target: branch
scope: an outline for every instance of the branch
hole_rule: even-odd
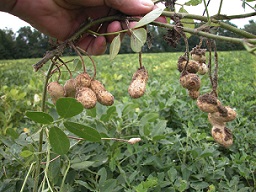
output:
[[[184,32],[187,32],[196,35],[206,37],[212,39],[221,40],[230,42],[234,43],[243,44],[245,42],[253,44],[256,44],[256,40],[255,38],[249,39],[237,38],[222,36],[209,33],[201,31],[199,31],[196,29],[194,29],[183,27]],[[153,25],[168,28],[173,28],[174,26],[175,25],[169,24],[168,24],[157,22],[152,22]]]
[[[183,29],[184,31],[192,34],[201,36],[214,39],[217,39],[230,42],[244,44],[244,42],[254,44],[256,44],[256,35],[247,32],[220,21],[218,20],[229,19],[242,18],[254,16],[256,15],[256,12],[246,14],[229,16],[221,15],[217,15],[210,17],[210,21],[216,24],[220,27],[235,33],[243,37],[244,38],[233,38],[224,36],[220,36],[204,32],[194,29],[184,27]],[[55,56],[60,56],[68,45],[72,42],[76,42],[86,33],[91,34],[90,29],[92,26],[101,24],[106,22],[117,21],[126,21],[124,20],[133,21],[139,21],[139,18],[134,17],[130,17],[122,15],[112,15],[114,16],[109,16],[95,20],[93,20],[88,23],[86,23],[76,32],[68,39],[60,44],[56,49],[47,52],[45,56],[37,63],[33,65],[35,71],[38,71],[44,64],[50,60]],[[198,20],[205,22],[208,22],[208,18],[204,16],[197,15],[185,13],[178,13],[167,11],[163,11],[162,16],[170,17],[177,16],[181,18],[186,18]],[[163,23],[155,22],[151,22],[150,24],[161,27],[173,29],[174,25]],[[97,34],[103,36],[110,35],[105,33],[103,34]],[[124,32],[124,30],[121,31]]]
[[[228,30],[242,36],[242,37],[247,38],[256,38],[256,35],[254,35],[252,34],[237,28],[223,22],[222,22],[218,20],[223,20],[223,15],[220,16],[216,15],[211,17],[211,22],[212,22],[219,25],[220,27]],[[186,18],[198,20],[206,22],[208,22],[208,21],[207,17],[203,16],[196,15],[192,14],[184,13],[178,13],[166,11],[163,11],[162,16],[171,17],[175,15],[176,15],[181,18]],[[238,16],[235,15],[231,16],[225,16],[225,19],[229,18],[227,19],[229,20],[230,18],[234,19],[238,18],[242,18],[254,16],[256,15],[256,12],[252,12],[254,13],[240,15]]]

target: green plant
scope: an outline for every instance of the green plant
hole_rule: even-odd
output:
[[[85,110],[76,116],[58,121],[59,116],[54,105],[47,99],[47,113],[54,118],[54,122],[43,127],[54,127],[59,124],[59,129],[63,130],[65,134],[77,137],[67,130],[61,122],[69,121],[95,128],[103,138],[121,138],[128,140],[133,137],[140,137],[142,141],[134,145],[121,142],[103,140],[99,142],[91,142],[69,138],[71,147],[67,154],[59,157],[51,149],[48,157],[47,145],[51,147],[44,136],[41,170],[46,168],[47,156],[50,160],[47,174],[53,190],[58,191],[61,186],[65,171],[69,168],[63,187],[67,191],[103,191],[108,189],[112,191],[134,191],[142,188],[151,191],[181,191],[185,189],[192,191],[206,191],[214,188],[218,191],[242,190],[247,191],[253,191],[255,187],[255,164],[255,121],[255,78],[254,57],[249,55],[245,52],[220,52],[219,79],[219,84],[218,88],[221,101],[225,106],[229,104],[236,109],[238,116],[236,120],[228,123],[228,127],[232,129],[234,137],[234,144],[228,150],[217,145],[213,140],[210,134],[211,125],[207,120],[207,114],[200,112],[194,101],[189,98],[186,91],[179,84],[179,72],[177,68],[176,60],[182,53],[168,53],[148,54],[142,55],[149,74],[147,89],[143,97],[135,100],[129,97],[127,91],[132,72],[125,74],[121,71],[133,68],[135,70],[134,62],[138,59],[136,55],[119,55],[110,64],[106,55],[94,58],[97,66],[102,68],[98,76],[115,97],[115,104],[109,107],[98,104],[93,109]],[[33,191],[35,164],[38,154],[38,142],[40,125],[24,117],[21,123],[17,118],[13,120],[18,137],[14,137],[9,134],[1,136],[0,152],[2,172],[0,181],[1,191],[19,191],[25,182],[24,191]],[[17,72],[22,73],[29,79],[38,79],[37,73],[30,73],[27,69],[34,61],[28,59]],[[207,93],[212,88],[208,82],[208,77],[204,75],[202,81],[201,93]],[[27,90],[37,90],[39,85],[35,83],[26,88],[17,83],[16,89],[28,92]],[[21,116],[25,116],[25,111],[31,111],[30,105],[21,110],[22,105],[18,105],[14,108],[21,111]],[[62,72],[63,84],[69,77],[68,73]],[[10,88],[13,86],[11,77],[6,83]],[[26,104],[35,92],[31,91],[31,96],[24,98]],[[16,66],[17,61],[9,61],[9,66]],[[43,171],[40,175],[40,185],[45,174]],[[111,72],[116,78],[108,78]],[[158,66],[152,64],[157,62],[162,63]],[[4,75],[11,70],[3,70]],[[25,127],[30,132],[22,132]],[[63,58],[68,61],[74,58]],[[32,110],[37,111],[40,105]],[[236,60],[233,56],[239,56]],[[248,67],[253,70],[248,71]],[[248,64],[244,65],[242,61]]]
[[[230,90],[227,85],[219,88],[218,83],[222,80],[226,81],[225,73],[220,74],[219,63],[220,59],[213,41],[208,39],[220,39],[236,43],[243,43],[249,52],[254,52],[255,36],[226,25],[220,21],[220,15],[213,17],[196,16],[185,13],[176,13],[158,8],[140,19],[125,16],[121,17],[116,15],[91,21],[55,50],[47,52],[44,58],[34,65],[36,71],[42,68],[46,62],[50,61],[43,86],[42,103],[38,110],[26,112],[26,116],[34,122],[30,122],[32,134],[24,133],[19,134],[15,129],[6,128],[2,134],[7,134],[11,136],[11,140],[1,138],[1,145],[8,148],[1,151],[4,161],[4,168],[12,169],[8,163],[13,157],[17,160],[12,166],[16,168],[25,167],[29,170],[23,180],[24,173],[20,172],[15,186],[10,185],[14,180],[6,180],[2,182],[2,191],[9,189],[35,191],[136,191],[186,191],[223,190],[243,190],[253,191],[256,185],[255,176],[255,166],[252,162],[255,158],[255,139],[246,134],[242,135],[235,131],[235,139],[240,142],[228,149],[220,148],[209,135],[210,131],[207,116],[197,108],[194,101],[187,97],[187,90],[182,90],[176,82],[171,88],[167,79],[161,81],[156,78],[166,75],[175,75],[174,81],[188,74],[189,50],[186,33],[196,34],[207,39],[206,44],[208,51],[209,78],[193,74],[184,87],[190,92],[200,90],[201,94],[210,93],[216,97],[221,95],[220,100],[227,101]],[[182,37],[186,44],[186,50],[183,55],[186,59],[183,69],[176,73],[163,73],[162,69],[176,69],[177,65],[171,68],[164,62],[148,69],[149,78],[145,75],[142,84],[136,83],[135,89],[141,88],[144,99],[132,101],[128,96],[121,97],[121,92],[126,91],[123,84],[117,89],[115,85],[109,86],[109,90],[119,99],[107,106],[97,103],[98,99],[96,91],[91,85],[91,81],[95,80],[98,68],[93,58],[80,48],[73,44],[84,32],[96,35],[116,35],[110,47],[110,59],[116,59],[121,45],[120,33],[129,31],[131,35],[131,47],[133,51],[139,53],[138,66],[133,68],[142,70],[142,57],[141,50],[147,39],[147,31],[145,27],[149,24],[170,29],[165,38],[169,44],[177,43]],[[91,26],[118,19],[122,21],[138,21],[137,25],[133,28],[111,34],[99,34],[90,30]],[[75,98],[64,98],[65,92],[61,85],[73,78],[73,74],[81,74],[86,74],[75,82],[76,93]],[[212,33],[208,28],[216,25],[239,34],[244,38],[223,37]],[[206,22],[202,30],[198,31],[183,25],[182,19],[196,19]],[[229,123],[229,127],[233,130],[235,126],[251,128],[254,122],[253,116],[247,114],[250,119],[249,123],[241,117]],[[71,46],[76,52],[80,59],[64,61],[60,56],[67,46]],[[60,94],[50,93],[52,101],[47,100],[47,90],[56,91],[49,88],[50,81],[55,82],[62,88]],[[79,91],[83,95],[94,95],[94,103],[88,106],[79,97]],[[113,76],[116,82],[130,80],[129,75],[119,74],[115,72]],[[12,90],[9,92],[5,91],[3,95],[24,99],[25,95]],[[154,20],[161,15],[173,20],[174,24],[159,23]],[[97,76],[102,82],[110,81],[109,74],[102,74],[102,79]],[[254,103],[254,97],[247,96],[249,105]],[[87,66],[83,53],[92,65],[92,69]],[[240,143],[246,138],[251,141],[252,145]],[[242,105],[240,100],[232,101],[233,106]],[[118,67],[123,68],[120,64],[112,63],[113,69]],[[244,149],[248,149],[247,153],[239,151],[240,146]],[[200,93],[193,95],[192,99],[197,99]],[[8,177],[8,173],[4,171],[2,177]],[[145,95],[146,81],[149,85]],[[85,90],[90,90],[90,94],[84,94]],[[136,143],[142,140],[141,147]],[[232,89],[241,91],[237,86]],[[222,109],[219,104],[216,110]],[[201,83],[195,86],[195,81]],[[249,109],[254,113],[254,107]],[[198,46],[202,46],[203,39]],[[135,77],[134,81],[141,80]],[[210,113],[218,111],[205,111]],[[153,78],[150,80],[151,73]],[[19,160],[20,155],[23,159]]]

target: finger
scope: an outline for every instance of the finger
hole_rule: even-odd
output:
[[[116,32],[122,30],[122,27],[120,22],[118,21],[113,21],[113,22],[109,24],[107,28],[107,32],[110,33]],[[116,35],[109,35],[106,37],[108,42],[111,42]]]
[[[76,8],[78,6],[91,7],[108,6],[115,9],[127,14],[133,15],[144,14],[152,10],[154,6],[153,2],[150,0],[64,0],[54,0],[57,4],[68,9]]]
[[[100,55],[104,54],[107,48],[106,38],[102,36],[95,37],[91,36],[87,36],[85,37],[79,41],[78,46],[88,52],[88,54],[93,55]]]
[[[154,3],[150,0],[105,0],[106,5],[127,14],[134,15],[138,15],[147,13],[153,9],[154,5]]]

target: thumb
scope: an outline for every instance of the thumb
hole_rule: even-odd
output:
[[[132,15],[136,15],[145,14],[149,12],[153,9],[154,5],[154,3],[150,0],[105,0],[105,4],[108,6],[120,11],[126,14]]]

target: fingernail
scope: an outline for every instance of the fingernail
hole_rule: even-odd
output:
[[[140,0],[140,3],[144,5],[144,6],[153,7],[154,5],[154,3],[150,0]]]

